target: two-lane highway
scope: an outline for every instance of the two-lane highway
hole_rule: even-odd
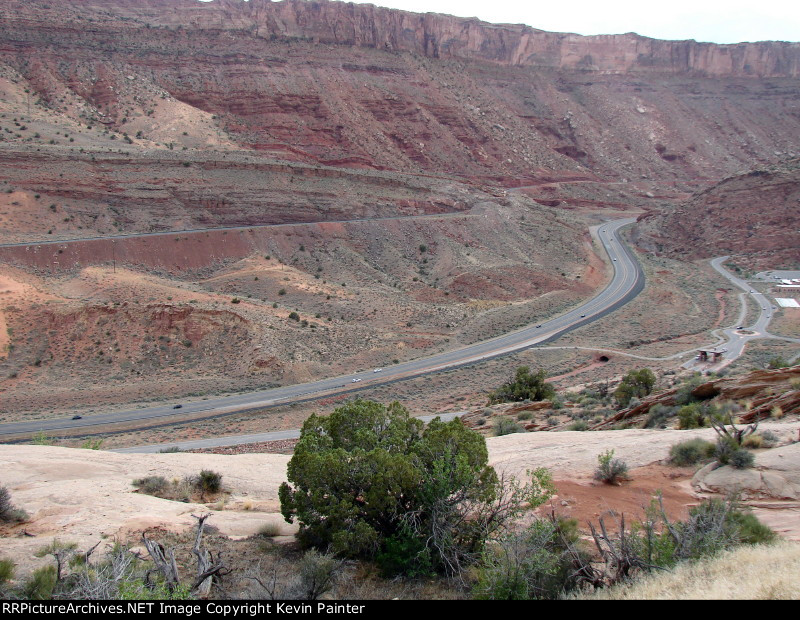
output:
[[[629,249],[621,243],[618,233],[621,228],[634,222],[633,217],[607,223],[597,228],[597,235],[611,261],[614,275],[606,288],[584,304],[551,320],[458,349],[372,371],[367,371],[301,384],[219,398],[183,403],[179,410],[170,405],[152,407],[87,416],[77,420],[66,418],[2,424],[0,428],[0,438],[8,439],[40,432],[102,433],[117,425],[123,424],[127,427],[144,428],[259,409],[359,390],[471,364],[549,342],[578,327],[596,320],[615,310],[635,297],[644,288],[644,276],[641,268]]]

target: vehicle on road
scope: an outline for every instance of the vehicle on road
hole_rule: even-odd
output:
[[[360,382],[361,380],[361,378],[356,378],[352,380],[352,383]]]
[[[183,405],[181,404],[177,404],[173,406],[173,409],[179,409],[183,407]]]
[[[384,369],[380,368],[377,368],[373,370],[373,373],[377,373],[382,371]]]
[[[78,420],[82,419],[82,416],[80,415],[75,415],[70,419],[74,420]]]

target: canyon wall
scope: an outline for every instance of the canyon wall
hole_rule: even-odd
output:
[[[78,0],[74,6],[111,11],[122,17],[167,25],[206,29],[254,31],[258,36],[311,39],[315,42],[410,52],[434,58],[456,58],[485,61],[499,64],[588,71],[680,74],[691,73],[722,77],[797,77],[800,72],[800,44],[781,42],[753,42],[725,45],[698,42],[693,40],[667,41],[646,38],[633,33],[591,36],[541,31],[528,25],[492,24],[474,18],[468,19],[433,13],[419,14],[369,5],[340,2],[293,0],[274,2],[267,0],[216,0],[202,3],[195,0]]]

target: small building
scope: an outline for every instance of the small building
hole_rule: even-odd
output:
[[[711,350],[698,350],[698,354],[695,358],[699,361],[710,361],[711,363],[715,363],[721,360],[723,355],[723,351]]]

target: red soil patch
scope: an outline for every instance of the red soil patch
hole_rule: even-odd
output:
[[[718,289],[715,294],[715,298],[716,298],[720,305],[718,316],[712,327],[712,329],[720,326],[725,319],[726,309],[726,301],[725,296],[727,291],[723,289]]]
[[[699,503],[697,499],[691,492],[690,481],[692,472],[688,469],[653,464],[634,469],[629,472],[631,480],[618,486],[601,483],[595,481],[555,480],[558,494],[554,502],[556,513],[565,517],[577,519],[580,527],[586,527],[586,523],[590,521],[596,524],[598,517],[604,517],[608,526],[621,515],[625,515],[627,523],[642,519],[646,508],[657,491],[662,493],[665,510],[671,519],[685,519],[688,515],[688,507]]]

